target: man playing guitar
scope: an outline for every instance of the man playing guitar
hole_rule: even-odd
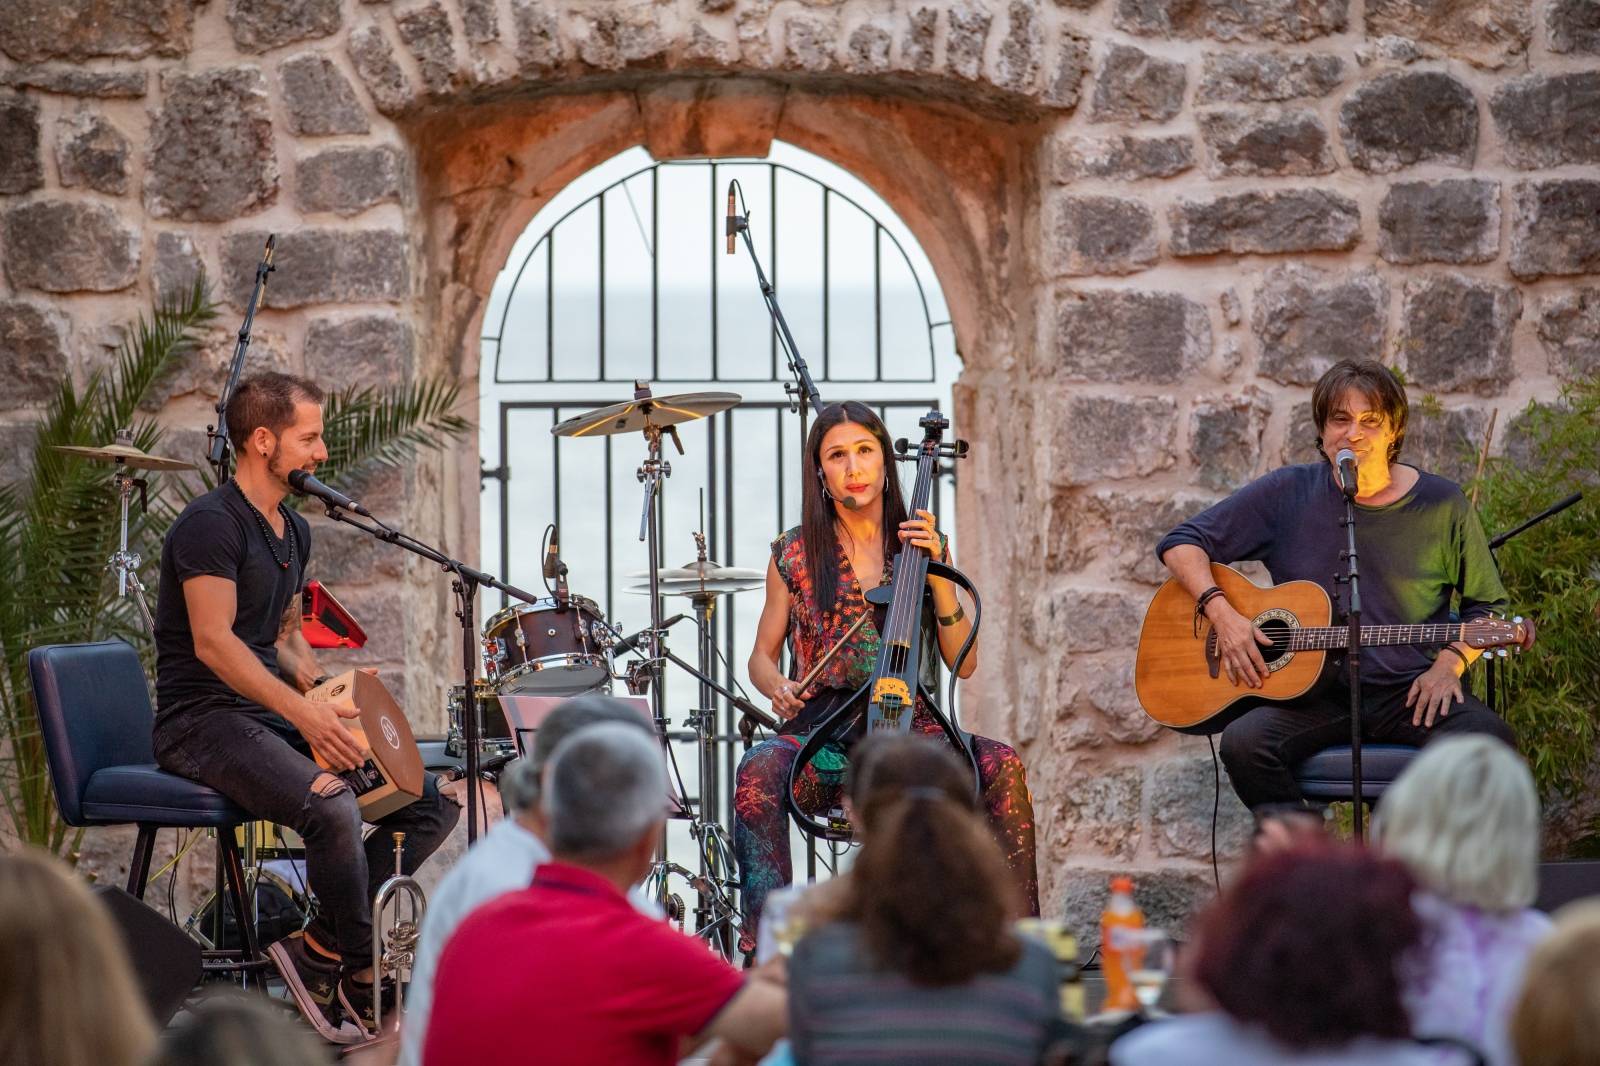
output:
[[[1260,648],[1273,642],[1220,594],[1213,593],[1212,561],[1260,560],[1277,582],[1313,580],[1342,603],[1334,577],[1345,572],[1343,507],[1334,456],[1347,447],[1357,455],[1357,548],[1361,562],[1362,627],[1447,622],[1455,594],[1462,623],[1503,611],[1509,602],[1476,513],[1455,483],[1397,461],[1404,438],[1408,411],[1404,387],[1391,372],[1375,361],[1340,361],[1321,377],[1313,390],[1312,409],[1318,447],[1327,461],[1284,467],[1265,475],[1175,528],[1156,547],[1163,564],[1196,601],[1206,598],[1201,612],[1214,628],[1221,665],[1232,684],[1258,690],[1268,673]],[[1459,678],[1480,652],[1459,640],[1441,648],[1407,645],[1363,647],[1361,662],[1363,736],[1369,740],[1420,746],[1442,733],[1487,733],[1511,744],[1512,732],[1484,703],[1464,691]],[[1222,732],[1221,755],[1239,799],[1252,808],[1305,802],[1291,772],[1299,760],[1349,739],[1348,689],[1339,676],[1331,676],[1303,697],[1278,703],[1242,701],[1241,711]]]

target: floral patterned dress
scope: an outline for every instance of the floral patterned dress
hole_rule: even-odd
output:
[[[805,735],[780,735],[754,746],[740,761],[735,788],[734,848],[740,865],[747,936],[753,937],[767,893],[792,881],[789,825],[783,795],[793,762],[806,740]],[[789,636],[798,676],[805,677],[814,663],[839,641],[862,614],[873,612],[845,551],[838,549],[834,561],[837,592],[833,608],[818,612],[813,605],[813,580],[798,526],[772,542],[773,560],[790,596]],[[1033,811],[1022,761],[1011,746],[974,734],[983,806],[1032,913],[1039,913]],[[822,671],[812,688],[853,691],[870,680],[883,640],[874,618],[869,618]],[[841,750],[830,747],[817,756],[796,783],[796,797],[803,809],[813,814],[839,805],[846,765]],[[943,730],[919,701],[912,729],[940,736]],[[885,557],[883,581],[892,580],[893,556]],[[922,661],[938,653],[929,640]]]

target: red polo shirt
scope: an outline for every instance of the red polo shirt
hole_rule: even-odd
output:
[[[742,986],[744,976],[695,939],[638,912],[614,885],[588,870],[554,861],[539,865],[529,889],[508,893],[472,912],[449,940],[438,965],[423,1057],[424,1066],[520,1064],[636,1066],[674,1066],[682,1037],[701,1032]]]

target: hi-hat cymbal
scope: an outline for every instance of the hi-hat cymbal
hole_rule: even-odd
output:
[[[739,394],[728,392],[700,392],[632,400],[596,409],[563,421],[552,428],[552,435],[575,437],[609,435],[642,431],[648,426],[662,428],[713,415],[736,405],[743,399]]]
[[[762,572],[747,568],[723,567],[713,561],[702,563],[697,561],[680,568],[665,569],[659,572],[658,590],[664,595],[676,595],[692,597],[699,595],[718,595],[755,589],[764,586],[765,576]],[[643,582],[629,586],[624,591],[634,594],[649,595],[648,570],[629,573],[630,578],[645,578]]]
[[[80,457],[100,461],[117,463],[130,468],[161,471],[176,471],[197,469],[194,463],[151,455],[132,445],[120,442],[103,447],[82,446],[54,446],[54,450]]]

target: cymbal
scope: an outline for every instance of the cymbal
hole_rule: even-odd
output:
[[[699,595],[719,595],[760,588],[765,582],[765,575],[759,571],[746,568],[724,567],[713,561],[702,563],[697,561],[680,568],[660,570],[658,585],[661,594],[691,597]],[[630,586],[623,591],[633,594],[649,595],[650,584],[646,581]],[[632,578],[648,578],[648,571],[638,571],[628,574]]]
[[[700,392],[632,400],[596,409],[563,421],[552,428],[552,435],[576,437],[607,435],[637,432],[649,426],[662,428],[713,415],[736,405],[743,399],[739,394],[728,392]]]
[[[152,455],[132,445],[120,442],[103,447],[82,446],[53,446],[54,450],[79,457],[100,461],[117,463],[130,468],[161,471],[175,471],[196,469],[195,463]]]

